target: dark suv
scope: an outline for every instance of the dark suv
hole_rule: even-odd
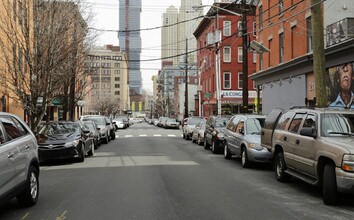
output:
[[[221,152],[224,148],[224,142],[225,142],[223,130],[225,129],[226,125],[226,124],[229,119],[228,117],[216,116],[209,116],[209,118],[207,119],[204,136],[204,147],[205,149],[209,149],[211,145],[211,149],[214,154],[215,153]]]
[[[20,205],[25,206],[31,206],[37,203],[39,192],[39,170],[38,147],[35,136],[28,127],[21,119],[14,115],[0,112],[0,205],[6,201],[16,197]]]

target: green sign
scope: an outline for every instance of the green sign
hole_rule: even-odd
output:
[[[209,99],[211,97],[211,93],[206,93],[205,96],[205,98]]]

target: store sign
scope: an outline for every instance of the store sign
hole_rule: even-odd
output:
[[[224,98],[241,98],[243,97],[243,93],[242,90],[222,90],[221,92],[221,96]],[[257,96],[257,92],[255,91],[249,91],[249,98],[256,98]]]

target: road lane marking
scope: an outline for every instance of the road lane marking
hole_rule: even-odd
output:
[[[146,134],[143,134],[139,135],[139,137],[147,137],[147,135]]]
[[[176,137],[176,135],[168,135],[168,137]]]
[[[20,219],[22,220],[26,219],[28,217],[29,213],[28,212]]]
[[[125,135],[125,137],[133,137],[133,135]]]
[[[58,220],[62,220],[66,219],[65,215],[67,212],[67,210],[65,210],[60,216],[55,219]]]
[[[152,136],[157,137],[161,137],[163,135],[159,134],[155,134]]]
[[[95,168],[118,167],[128,167],[151,166],[194,166],[199,164],[193,161],[177,161],[173,160],[168,156],[114,156],[110,157],[90,157],[85,159],[85,163],[77,163],[64,165],[52,166],[41,166],[41,171],[56,170],[62,170],[90,168]]]

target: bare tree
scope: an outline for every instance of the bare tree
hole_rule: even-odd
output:
[[[47,107],[55,97],[62,96],[68,94],[68,98],[74,92],[75,95],[71,102],[75,104],[84,94],[84,88],[79,91],[78,87],[85,88],[86,81],[83,66],[86,46],[84,40],[86,32],[85,20],[81,17],[77,20],[79,12],[77,8],[81,5],[81,0],[53,0],[49,1],[39,0],[30,0],[28,1],[13,1],[13,5],[6,1],[0,1],[0,7],[4,7],[4,13],[0,18],[0,31],[2,34],[0,37],[0,62],[4,64],[0,69],[0,82],[2,88],[6,88],[2,92],[21,103],[24,108],[30,112],[30,121],[33,130],[43,117],[46,111]],[[83,31],[76,35],[74,31],[78,31],[78,25],[81,25]]]
[[[93,107],[95,111],[102,115],[108,116],[113,115],[115,115],[120,111],[119,100],[113,101],[110,99],[108,98],[104,100],[99,100],[95,105],[94,107]]]

